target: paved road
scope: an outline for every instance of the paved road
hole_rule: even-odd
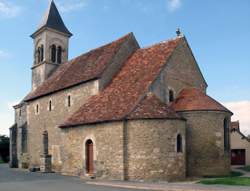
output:
[[[191,182],[175,183],[147,183],[115,181],[95,181],[85,182],[79,178],[75,177],[63,176],[58,174],[54,174],[32,173],[25,171],[17,169],[11,169],[6,165],[0,165],[0,191],[139,191],[134,188],[141,188],[140,190],[148,190],[169,191],[250,191],[250,187],[233,186],[213,185],[209,186],[207,185],[203,185],[195,184]]]
[[[6,165],[0,164],[0,191],[137,191],[139,190],[117,188],[93,185],[89,185],[85,183],[77,177],[71,177],[54,174],[31,173],[25,171],[21,171],[17,169],[11,169]]]

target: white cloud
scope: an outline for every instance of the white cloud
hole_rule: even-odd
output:
[[[59,1],[57,4],[58,7],[61,12],[65,13],[75,11],[83,8],[87,6],[87,4],[86,0],[65,0],[63,1]]]
[[[7,52],[0,50],[0,61],[10,56],[9,55]]]
[[[246,100],[247,101],[229,102],[223,104],[235,114],[232,117],[232,121],[240,120],[240,128],[242,132],[246,135],[249,135],[250,133],[250,101]]]
[[[20,13],[21,9],[22,8],[14,4],[9,2],[10,1],[4,0],[0,0],[0,18],[11,18],[15,17]]]
[[[181,7],[182,3],[181,0],[167,0],[167,6],[169,11],[172,12],[173,12]]]

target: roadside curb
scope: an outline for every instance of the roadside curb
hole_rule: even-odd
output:
[[[87,184],[101,186],[105,186],[119,188],[137,189],[140,190],[148,190],[165,191],[214,191],[210,189],[209,190],[205,189],[198,189],[194,188],[190,189],[186,188],[185,189],[181,188],[168,188],[161,186],[156,185],[152,186],[148,185],[149,186],[139,185],[133,185],[123,184],[115,183],[99,182],[95,182],[89,181],[85,183]]]

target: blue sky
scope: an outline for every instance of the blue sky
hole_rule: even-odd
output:
[[[118,38],[129,32],[133,32],[142,47],[150,45],[166,39],[174,37],[176,28],[179,26],[187,38],[205,78],[208,84],[208,94],[220,101],[230,108],[236,114],[234,119],[240,119],[244,128],[244,131],[250,133],[250,121],[248,116],[250,112],[250,11],[250,0],[211,0],[207,1],[193,0],[55,0],[58,7],[67,26],[74,35],[71,39],[70,44],[70,59],[88,50],[109,42]],[[23,98],[29,91],[31,87],[31,72],[30,68],[32,64],[33,46],[32,40],[29,36],[35,31],[48,5],[49,0],[0,0],[0,63],[1,67],[0,74],[0,85],[2,92],[0,95],[0,134],[8,132],[7,128],[14,122],[13,113],[11,106]]]

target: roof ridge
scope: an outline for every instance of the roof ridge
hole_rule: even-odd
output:
[[[117,39],[110,42],[104,44],[98,47],[91,49],[87,50],[87,51],[73,58],[66,62],[70,62],[74,61],[79,58],[87,54],[91,54],[89,53],[99,50],[97,49],[101,49],[112,44],[113,43],[123,39],[123,38],[127,38],[128,37],[132,34],[134,33],[131,32]]]
[[[179,37],[175,37],[165,40],[159,42],[148,46],[146,46],[140,49],[142,50],[151,48],[155,46],[158,46],[159,45],[168,43],[172,41],[176,41],[175,40],[184,38],[186,37],[180,36]]]

